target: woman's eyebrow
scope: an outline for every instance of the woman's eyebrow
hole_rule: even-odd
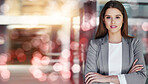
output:
[[[121,16],[121,14],[117,14],[116,16]],[[104,15],[107,16],[112,16],[110,15]]]
[[[107,16],[111,16],[109,15],[104,15]]]
[[[121,16],[121,14],[117,14],[116,16]]]

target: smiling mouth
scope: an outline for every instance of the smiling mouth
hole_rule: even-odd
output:
[[[111,28],[116,28],[118,27],[113,25],[111,26],[109,27]]]

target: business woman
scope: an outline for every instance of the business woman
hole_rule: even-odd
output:
[[[143,50],[141,41],[139,39],[128,36],[128,27],[127,14],[125,9],[121,3],[117,1],[110,1],[105,4],[105,5],[100,14],[98,30],[97,31],[95,40],[91,40],[88,49],[87,53],[87,57],[85,67],[85,83],[88,84],[145,84],[146,78],[146,68],[143,54],[142,50]]]

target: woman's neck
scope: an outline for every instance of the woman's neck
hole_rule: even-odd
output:
[[[109,33],[109,43],[120,43],[122,41],[122,37],[120,32],[118,33]]]

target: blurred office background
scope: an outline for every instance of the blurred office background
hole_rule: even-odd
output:
[[[0,0],[0,84],[61,84],[83,84],[83,75],[84,67],[86,56],[87,49],[90,39],[93,39],[99,23],[99,14],[104,5],[108,0]],[[127,11],[128,15],[129,31],[129,35],[137,37],[141,39],[143,43],[143,52],[146,63],[148,65],[148,8],[148,0],[119,0],[123,4]]]

